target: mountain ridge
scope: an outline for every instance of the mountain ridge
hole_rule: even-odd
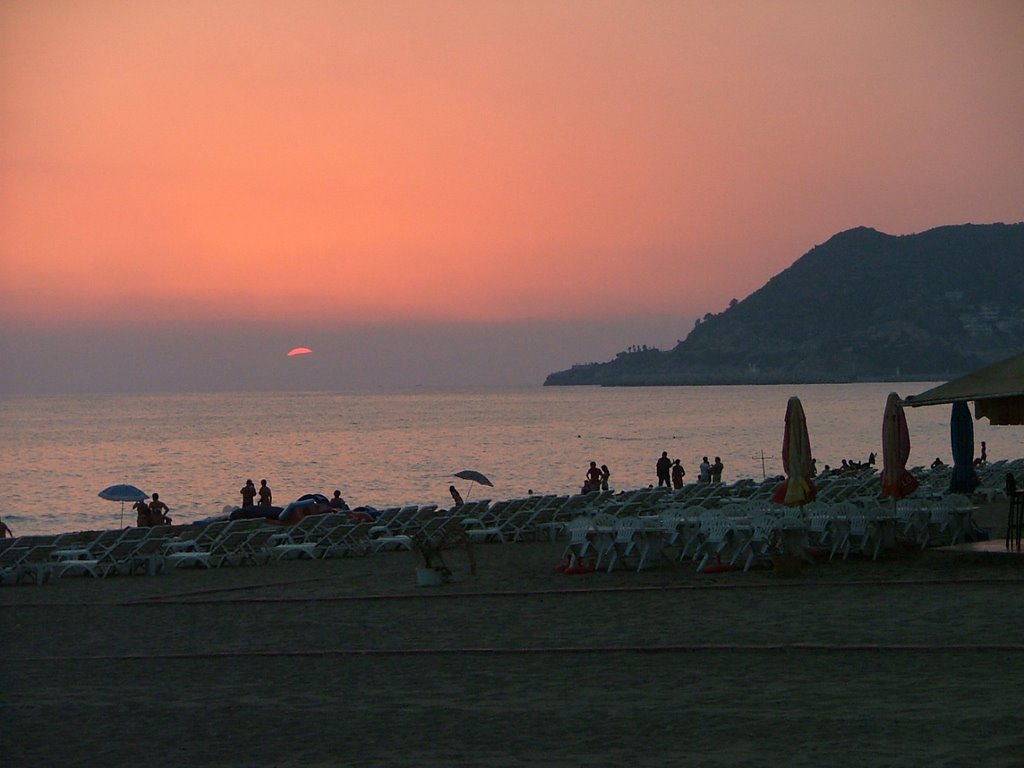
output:
[[[724,311],[699,319],[690,333],[671,350],[640,348],[618,353],[613,361],[578,365],[548,375],[544,385],[654,386],[658,385],[815,383],[896,380],[927,380],[948,378],[1024,350],[1024,223],[948,225],[909,235],[890,235],[868,227],[847,229],[817,245],[740,302],[735,300]]]

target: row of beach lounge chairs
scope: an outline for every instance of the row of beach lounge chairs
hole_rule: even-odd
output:
[[[414,549],[418,541],[452,540],[453,531],[467,541],[507,543],[566,538],[566,560],[570,565],[591,560],[596,568],[645,567],[662,558],[694,561],[699,569],[724,562],[749,568],[778,550],[781,537],[802,552],[833,557],[859,553],[876,558],[892,547],[921,549],[971,538],[970,498],[944,494],[949,471],[913,469],[922,485],[913,496],[895,503],[879,498],[879,473],[870,469],[817,478],[818,500],[795,510],[769,502],[780,478],[724,484],[692,484],[676,490],[663,487],[566,495],[536,495],[492,502],[482,498],[445,511],[434,505],[406,505],[383,509],[373,521],[357,520],[346,513],[311,514],[292,526],[272,525],[261,519],[227,520],[192,526],[136,528],[44,536],[24,536],[0,541],[0,584],[43,583],[68,576],[152,575],[185,566],[209,568],[255,564],[300,557],[316,559],[370,554],[393,549]],[[1024,462],[997,462],[979,470],[982,481],[974,502],[998,494],[1006,472],[1024,471]]]

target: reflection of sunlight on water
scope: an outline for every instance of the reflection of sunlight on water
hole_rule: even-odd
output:
[[[446,508],[451,474],[464,468],[482,471],[496,483],[494,488],[473,487],[472,498],[503,499],[535,492],[568,493],[578,491],[590,459],[610,467],[612,488],[631,488],[654,483],[654,464],[662,450],[681,460],[691,481],[702,456],[721,456],[725,464],[724,481],[762,477],[761,452],[768,476],[780,474],[783,421],[788,396],[800,395],[819,468],[850,457],[862,462],[872,450],[880,456],[881,422],[886,395],[895,387],[885,383],[788,387],[574,388],[389,394],[218,394],[143,396],[16,398],[0,400],[0,418],[6,438],[0,442],[0,471],[6,479],[3,515],[20,521],[20,532],[33,533],[110,525],[119,519],[119,507],[95,496],[106,485],[127,481],[168,501],[176,521],[186,522],[221,513],[223,505],[240,503],[239,489],[247,478],[267,479],[280,505],[308,492],[330,493],[337,487],[352,506],[433,503]],[[928,465],[936,455],[949,462],[949,408],[906,409],[913,444],[910,465]],[[987,440],[990,459],[1024,456],[1023,431],[1012,427],[995,428],[975,421],[976,443]],[[929,384],[896,386],[900,394],[923,391]]]

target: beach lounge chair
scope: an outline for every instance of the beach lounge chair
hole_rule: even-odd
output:
[[[755,561],[769,558],[773,536],[778,520],[770,515],[762,514],[752,520],[750,532],[738,548],[737,559],[744,559],[743,571],[748,571]]]
[[[41,586],[46,583],[51,576],[52,556],[54,549],[51,536],[40,541],[25,541],[23,546],[11,546],[0,553],[0,583],[17,585],[26,580]]]
[[[371,551],[368,533],[374,524],[367,522],[344,521],[324,532],[314,550],[314,555],[322,559],[352,555],[364,555]]]
[[[210,555],[216,568],[226,564],[236,566],[248,563],[254,565],[265,564],[271,557],[266,543],[275,532],[272,527],[256,520],[257,525],[237,528],[225,533],[210,546]]]
[[[600,567],[603,556],[607,558],[607,572],[613,571],[617,565],[626,563],[627,559],[639,552],[639,537],[643,525],[641,519],[634,517],[616,519],[610,541],[607,546],[602,547],[596,567]]]
[[[411,536],[391,531],[390,526],[377,524],[372,526],[369,532],[369,538],[371,546],[373,552],[379,552],[385,550],[397,550],[401,549],[412,550],[413,541]]]
[[[567,564],[567,570],[579,567],[584,559],[592,556],[596,557],[596,551],[591,536],[593,527],[591,517],[578,517],[565,524],[569,536],[569,540],[563,552],[563,556]]]
[[[324,532],[347,520],[345,515],[326,513],[324,514],[308,515],[294,525],[288,526],[283,531],[275,531],[268,539],[267,545],[269,554],[273,559],[298,558],[304,556],[314,560],[320,540]]]
[[[76,568],[92,569],[91,575],[105,577],[116,574],[131,575],[143,571],[153,576],[162,568],[164,555],[163,548],[173,535],[169,527],[161,526],[148,528],[128,529],[134,533],[121,537],[111,545],[97,554],[95,560],[64,560],[61,564],[65,569],[62,576],[69,572],[74,572]]]
[[[232,521],[219,521],[196,527],[200,530],[187,529],[188,536],[181,535],[165,544],[165,561],[172,569],[187,564],[208,568],[212,567],[213,549],[219,540],[233,531],[248,529],[265,524],[261,519],[240,519]]]
[[[882,547],[882,537],[880,528],[876,525],[872,515],[869,515],[864,509],[857,509],[850,512],[847,517],[848,525],[846,533],[844,559],[849,551],[854,547],[863,554],[871,553],[872,559],[877,561]]]
[[[701,517],[700,530],[700,540],[693,557],[698,562],[697,571],[702,572],[713,559],[717,560],[726,559],[730,564],[734,562],[738,549],[733,542],[736,536],[734,523],[723,515],[717,514],[706,514]]]

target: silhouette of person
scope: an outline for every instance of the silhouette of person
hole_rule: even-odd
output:
[[[973,465],[980,467],[984,467],[987,463],[987,450],[985,441],[981,441],[980,446],[980,457],[976,458]]]
[[[171,525],[171,519],[167,514],[169,510],[168,506],[160,500],[158,493],[153,493],[151,499],[149,506],[149,513],[150,525]]]
[[[150,508],[145,500],[140,500],[131,507],[137,511],[137,527],[147,527],[151,525],[150,512]]]
[[[681,464],[680,459],[675,459],[671,467],[671,471],[672,487],[676,489],[680,489],[684,487],[684,482],[685,470]]]
[[[721,476],[724,469],[724,465],[719,456],[716,456],[714,462],[711,467],[711,483],[721,483]]]
[[[268,485],[266,480],[262,478],[260,487],[258,491],[259,499],[259,506],[264,507],[268,507],[272,506],[272,492]]]
[[[463,498],[454,485],[450,485],[449,492],[453,500],[455,508],[461,506],[464,504]]]
[[[667,451],[663,451],[661,458],[659,458],[656,464],[656,470],[658,481],[658,487],[666,486],[671,489],[671,481],[670,474],[672,463],[668,456]]]
[[[607,465],[601,465],[601,489],[605,491],[609,490],[609,485],[610,471]]]
[[[349,510],[349,507],[345,501],[341,496],[340,490],[334,490],[333,497],[330,502],[330,506],[332,509]]]
[[[591,461],[586,476],[591,491],[595,491],[599,489],[601,485],[602,475],[601,471],[597,466],[595,461]]]
[[[4,521],[0,520],[0,538],[14,538],[14,534]]]
[[[711,466],[707,456],[704,456],[700,465],[699,466],[699,481],[702,483],[711,483]]]
[[[254,484],[252,480],[248,479],[240,491],[242,498],[242,507],[253,507],[257,492]]]

